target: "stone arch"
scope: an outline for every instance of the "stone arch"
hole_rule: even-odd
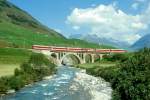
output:
[[[100,55],[96,54],[94,56],[94,62],[99,62],[100,60]]]
[[[55,53],[51,53],[51,57],[55,58],[56,60],[58,56],[56,53]]]
[[[85,63],[92,63],[92,55],[90,54],[86,54],[85,57]]]
[[[76,54],[72,53],[70,53],[63,55],[63,56],[60,60],[61,65],[62,64],[65,57],[73,55],[71,56],[74,56],[78,61],[78,63],[82,63],[82,61],[80,57]]]
[[[50,55],[51,62],[52,60],[54,64],[59,64],[58,55],[58,54],[54,52],[53,51]]]

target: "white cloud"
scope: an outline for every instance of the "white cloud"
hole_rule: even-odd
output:
[[[75,8],[72,12],[67,18],[67,22],[73,26],[77,26],[81,28],[84,27],[88,28],[91,31],[87,34],[95,34],[99,36],[100,37],[105,37],[112,38],[116,40],[120,40],[125,41],[132,44],[134,42],[140,38],[141,37],[138,33],[142,30],[144,30],[148,28],[148,24],[149,24],[148,20],[150,20],[150,5],[149,7],[143,14],[139,14],[135,15],[127,14],[121,10],[116,8],[113,4],[111,5],[99,5],[98,7],[92,8],[81,9],[79,8]]]
[[[131,7],[136,10],[138,9],[139,5],[139,3],[133,3]]]

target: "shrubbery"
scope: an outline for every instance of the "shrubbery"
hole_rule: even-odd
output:
[[[139,50],[141,51],[135,53],[133,57],[127,60],[127,61],[120,65],[121,69],[117,72],[117,76],[115,77],[114,78],[112,82],[112,87],[113,87],[115,92],[114,95],[115,99],[113,100],[150,100],[150,49],[146,49],[146,48],[142,50]]]
[[[116,73],[120,68],[115,67],[117,66],[105,67],[100,66],[102,67],[98,66],[100,67],[94,66],[96,67],[87,69],[87,73],[93,75],[97,77],[100,76],[104,78],[106,79],[104,80],[111,82],[112,80],[116,75]]]
[[[114,67],[102,68],[104,67],[95,67],[91,69],[87,69],[87,72],[90,74],[103,77],[106,81],[108,81],[112,84],[113,92],[113,100],[150,100],[150,49],[148,49],[146,48],[132,54],[132,56],[131,56],[126,59],[123,58],[125,57],[120,55],[116,55],[112,58],[116,58],[117,59],[121,57],[121,59],[125,59],[120,61],[121,62],[118,66]]]
[[[122,62],[126,61],[132,54],[124,53],[126,54],[119,53],[118,54],[106,55],[104,56],[104,60],[115,62],[117,61]]]
[[[42,80],[43,77],[46,76],[50,75],[56,72],[55,65],[53,64],[42,54],[33,53],[30,58],[29,61],[22,64],[19,69],[15,69],[14,74],[14,76],[8,77],[4,77],[0,78],[0,94],[4,94],[5,93],[10,89],[18,90],[28,84],[30,84],[34,82]]]
[[[7,91],[10,87],[8,85],[8,77],[1,77],[0,80],[0,94],[6,93]]]

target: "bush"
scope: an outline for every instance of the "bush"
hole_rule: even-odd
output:
[[[142,50],[139,50],[141,51],[135,53],[133,57],[127,60],[127,61],[120,65],[121,69],[118,72],[116,77],[114,77],[112,84],[112,86],[115,92],[114,95],[114,97],[119,97],[117,99],[119,100],[150,100],[150,49],[146,49],[146,48]],[[115,99],[117,98],[113,99],[115,100],[117,100]]]
[[[1,77],[0,80],[0,94],[5,94],[9,88],[10,88],[8,84],[8,79],[10,78],[6,77]]]
[[[15,77],[16,76],[20,75],[20,71],[17,67],[14,72]]]
[[[118,54],[106,55],[104,56],[104,60],[115,62],[120,61],[118,62],[123,62],[127,60],[132,54],[124,53],[126,54],[119,53]]]
[[[9,84],[11,88],[11,89],[18,90],[24,86],[25,84],[25,82],[22,76],[21,75],[19,76],[12,76],[9,80]]]
[[[100,76],[104,78],[105,80],[110,82],[114,80],[112,79],[117,76],[116,75],[117,71],[121,68],[115,67],[117,66],[108,67],[104,67],[100,66],[102,67],[98,66],[100,67],[94,66],[96,67],[87,69],[87,73],[95,76],[98,77]]]
[[[26,63],[23,63],[20,67],[20,71],[23,73],[32,74],[33,72],[33,68],[30,64],[25,62]]]
[[[52,66],[50,67],[55,66],[55,65],[50,62],[51,61],[47,59],[43,54],[39,53],[33,53],[30,58],[29,61],[30,65],[31,64],[35,67],[48,66]]]

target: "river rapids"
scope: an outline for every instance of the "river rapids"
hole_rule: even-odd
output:
[[[30,85],[13,94],[10,94],[6,96],[1,97],[0,100],[111,100],[112,88],[111,90],[110,84],[101,78],[94,77],[90,75],[86,74],[85,70],[74,68],[67,66],[60,66],[59,68],[58,66],[58,71],[56,75],[55,75],[50,78],[45,78],[45,80],[36,83],[32,85]]]

